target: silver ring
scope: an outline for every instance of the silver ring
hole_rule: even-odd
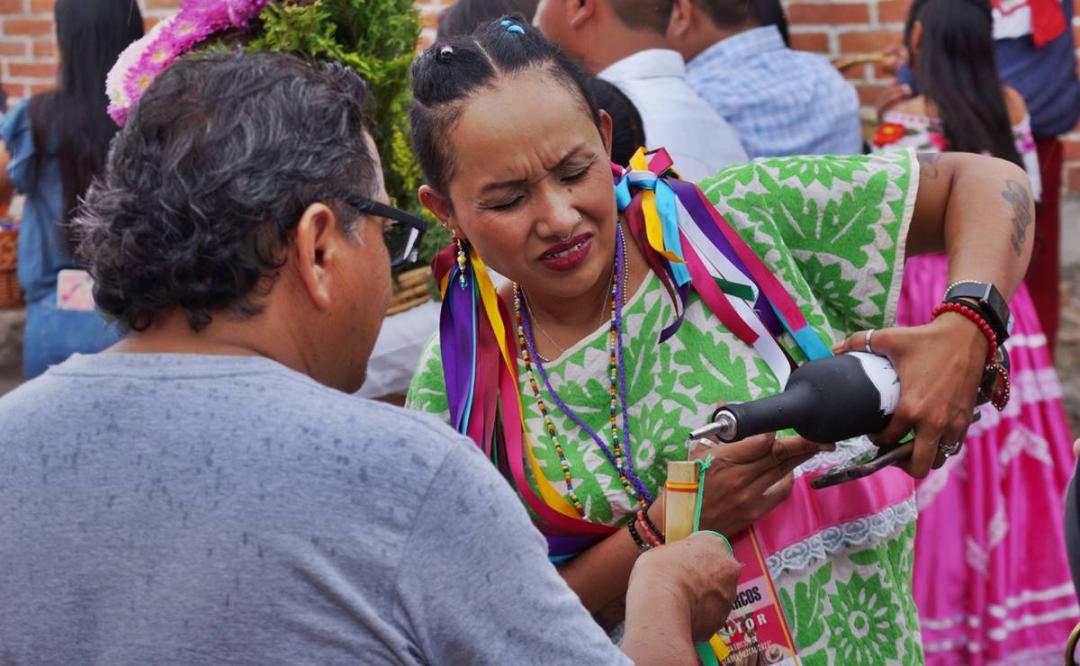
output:
[[[948,458],[958,453],[962,445],[962,441],[958,441],[948,445],[942,444],[938,444],[939,451],[947,458]]]
[[[866,353],[874,354],[871,344],[872,337],[876,329],[871,329],[866,332],[864,346]]]
[[[559,236],[559,241],[564,242],[569,241],[572,236],[572,232],[568,232],[565,236]]]

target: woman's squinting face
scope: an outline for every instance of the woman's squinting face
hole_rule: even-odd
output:
[[[453,229],[468,241],[488,266],[523,286],[530,294],[569,298],[583,294],[609,275],[614,254],[616,208],[607,146],[579,95],[568,85],[541,71],[532,71],[509,77],[472,97],[449,135],[453,167],[448,187],[452,208],[448,221]]]

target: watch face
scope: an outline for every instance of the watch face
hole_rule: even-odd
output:
[[[974,282],[962,282],[953,285],[946,294],[946,301],[957,299],[971,299],[977,301],[986,316],[993,320],[989,322],[1002,339],[998,342],[1003,342],[1011,333],[1013,324],[1010,310],[1006,301],[998,289],[993,284]]]

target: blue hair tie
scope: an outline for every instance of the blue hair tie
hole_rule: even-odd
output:
[[[501,26],[506,28],[508,33],[525,34],[524,29],[519,25],[512,21],[508,19],[503,19],[500,23]]]

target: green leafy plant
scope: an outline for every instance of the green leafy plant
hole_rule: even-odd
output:
[[[387,191],[394,205],[431,218],[417,201],[416,192],[422,181],[421,171],[408,142],[409,73],[420,31],[418,14],[412,0],[280,0],[266,6],[244,47],[251,51],[279,51],[297,53],[319,60],[336,60],[352,68],[367,82],[374,99],[371,130],[382,159]],[[451,241],[448,234],[440,225],[434,224],[425,237],[417,264],[427,265],[438,250]]]

